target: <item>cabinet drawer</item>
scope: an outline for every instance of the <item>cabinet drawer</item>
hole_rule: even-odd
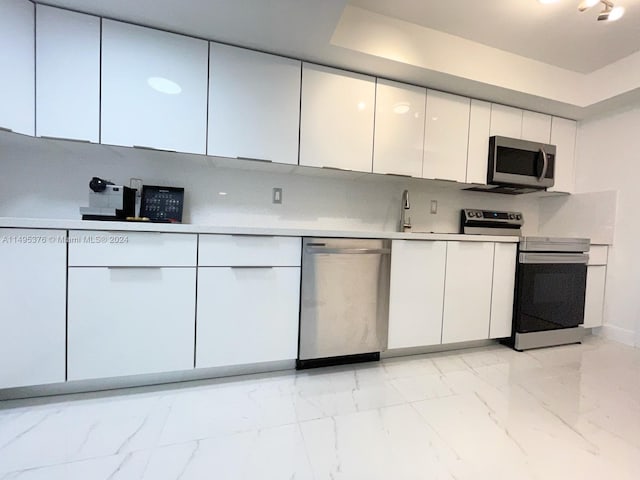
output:
[[[592,245],[589,251],[589,258],[588,265],[607,265],[608,247],[605,245],[600,246]]]
[[[69,266],[147,266],[154,267],[195,266],[197,251],[197,234],[181,234],[146,232],[108,231],[69,231]]]
[[[301,266],[301,237],[278,237],[235,235],[200,235],[198,262],[198,266]]]

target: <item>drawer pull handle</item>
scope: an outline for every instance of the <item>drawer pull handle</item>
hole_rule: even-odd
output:
[[[271,266],[266,266],[254,265],[252,266],[231,266],[232,269],[272,269],[275,267]]]
[[[92,143],[88,140],[80,139],[76,139],[64,137],[41,135],[40,138],[54,140],[59,140],[76,142],[83,143]]]
[[[269,163],[273,163],[273,161],[268,159],[256,158],[253,157],[237,156],[236,159],[241,160],[255,161],[260,162]]]

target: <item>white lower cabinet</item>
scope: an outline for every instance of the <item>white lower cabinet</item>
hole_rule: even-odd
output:
[[[65,287],[66,275],[66,231],[7,229],[0,229],[0,297],[3,312],[0,316],[0,389],[53,383],[65,381],[65,319],[66,297]]]
[[[443,344],[476,340],[488,338],[490,325],[494,248],[494,243],[486,242],[463,242],[453,241],[448,243],[447,248],[446,279],[445,284],[442,340]]]
[[[196,368],[227,366],[296,359],[297,355],[300,278],[300,267],[200,267],[198,273]]]
[[[394,240],[392,244],[391,277],[388,348],[393,349],[441,344],[443,298],[445,279],[445,267],[447,244],[443,241]]]
[[[508,337],[511,335],[512,325],[515,282],[516,261],[517,255],[517,245],[514,243],[496,243],[495,248],[491,305],[491,315],[489,335],[491,339]]]
[[[78,380],[186,370],[193,368],[194,356],[196,274],[196,268],[82,267],[71,267],[68,272],[68,380]]]
[[[606,277],[606,266],[602,265],[587,266],[587,279],[585,299],[584,328],[590,328],[602,326],[603,320],[604,301]]]

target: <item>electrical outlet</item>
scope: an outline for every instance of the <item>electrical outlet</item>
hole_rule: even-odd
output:
[[[142,196],[141,195],[143,184],[143,180],[138,178],[130,178],[130,188],[137,190],[136,195],[138,197]]]
[[[272,203],[275,204],[282,204],[282,196],[283,192],[282,188],[273,188],[272,199]]]
[[[437,200],[431,200],[430,211],[431,214],[437,214],[438,207],[438,203]]]

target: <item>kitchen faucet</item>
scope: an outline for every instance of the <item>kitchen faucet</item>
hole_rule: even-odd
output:
[[[411,227],[411,220],[407,213],[410,210],[409,192],[408,190],[404,190],[402,196],[401,218],[400,221],[399,231],[404,232],[410,231]]]

